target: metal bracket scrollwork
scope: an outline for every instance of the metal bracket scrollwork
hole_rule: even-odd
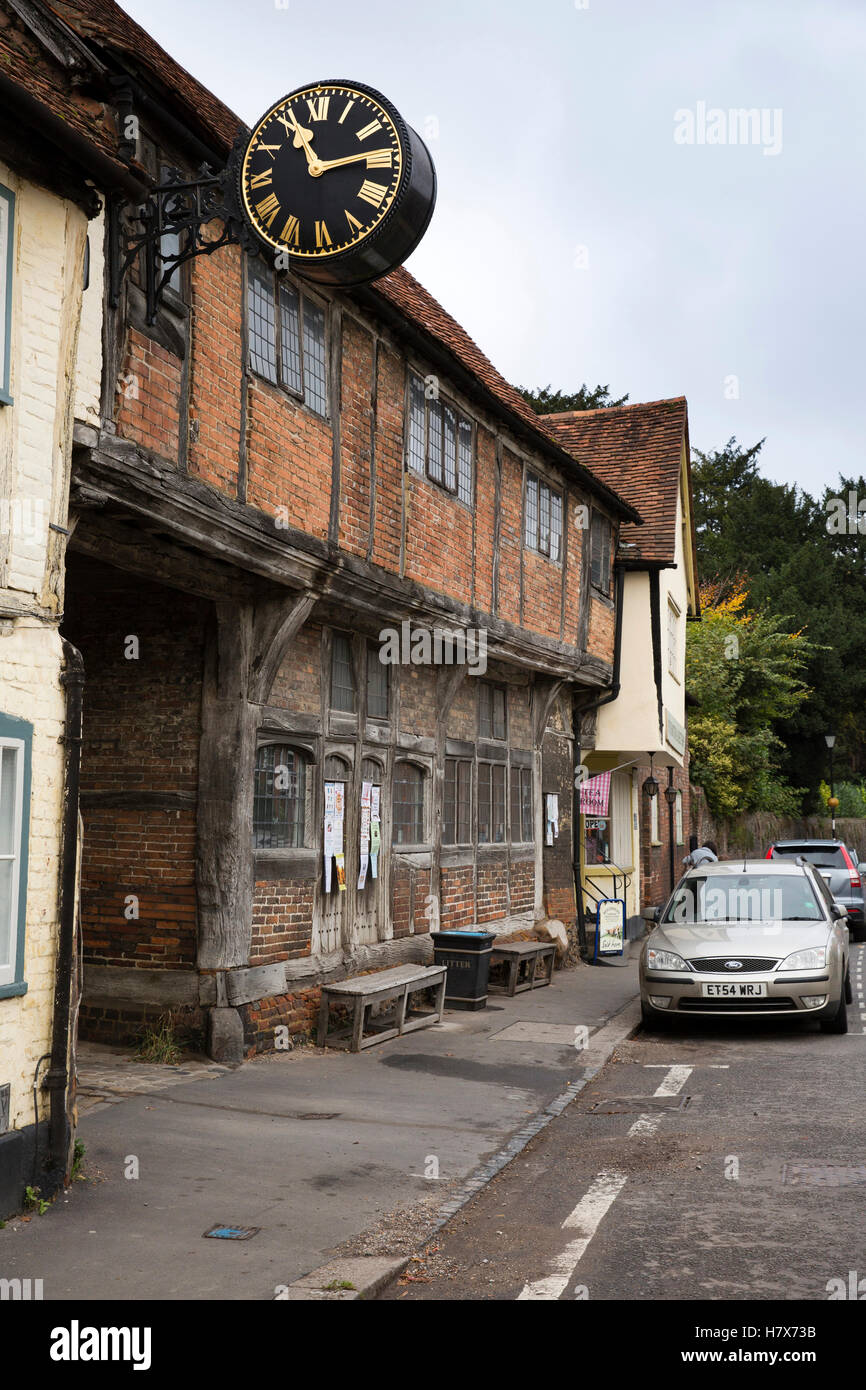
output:
[[[110,306],[116,309],[124,280],[134,264],[139,262],[139,280],[146,299],[146,323],[154,323],[165,291],[178,267],[200,255],[209,255],[228,244],[240,244],[251,254],[261,254],[261,245],[251,235],[237,203],[236,154],[246,138],[241,133],[225,168],[218,172],[203,164],[196,178],[189,179],[177,168],[166,169],[167,180],[153,187],[146,201],[135,209],[120,201],[113,203],[110,242]],[[205,227],[218,219],[223,225],[217,236],[205,236]]]

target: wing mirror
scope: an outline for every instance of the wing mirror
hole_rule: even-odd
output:
[[[661,910],[659,906],[647,907],[643,909],[641,915],[644,920],[648,922],[658,922]]]
[[[834,902],[831,908],[831,912],[834,919],[838,920],[847,919],[848,915],[847,910],[839,904]]]

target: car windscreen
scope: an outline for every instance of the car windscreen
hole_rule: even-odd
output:
[[[690,875],[678,885],[660,920],[664,924],[687,924],[691,922],[730,923],[760,921],[821,921],[826,919],[816,891],[806,874],[790,874],[755,873],[739,875]]]
[[[774,846],[773,853],[774,857],[801,857],[813,865],[828,868],[837,868],[844,869],[848,867],[841,847],[825,846],[819,845],[808,845]]]

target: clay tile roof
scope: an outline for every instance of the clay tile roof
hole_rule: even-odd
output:
[[[646,524],[640,529],[630,525],[622,527],[621,540],[636,545],[626,555],[644,560],[672,564],[675,558],[676,518],[682,448],[685,441],[688,458],[688,423],[686,398],[681,398],[586,411],[556,413],[545,417],[556,436],[584,465],[638,509]]]
[[[558,452],[563,451],[574,458],[574,452],[558,431],[549,428],[552,416],[538,415],[515,388],[506,381],[465,330],[403,266],[374,283],[373,289],[397,309],[409,320],[447,349],[452,356],[478,379],[505,409],[518,417],[536,435],[540,449],[553,444]],[[637,505],[628,498],[616,482],[612,483],[589,466],[586,460],[576,459],[579,470],[591,487],[596,480],[612,495],[612,500],[642,515]]]
[[[83,39],[90,42],[96,49],[112,50],[122,56],[125,66],[157,81],[174,104],[181,107],[192,130],[202,142],[227,155],[239,130],[245,123],[168,54],[152,37],[112,0],[51,0],[47,6]]]

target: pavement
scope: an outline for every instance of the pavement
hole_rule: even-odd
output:
[[[43,1217],[17,1218],[0,1231],[0,1278],[42,1278],[45,1299],[275,1299],[296,1282],[339,1257],[408,1256],[452,1213],[475,1194],[560,1113],[636,1024],[637,958],[633,956],[556,972],[552,985],[509,998],[496,995],[482,1012],[446,1011],[445,1021],[355,1054],[307,1047],[260,1057],[233,1069],[191,1057],[175,1068],[137,1062],[125,1050],[82,1044],[80,1051],[80,1137],[85,1145],[84,1178],[58,1197]],[[206,1231],[219,1226],[254,1232],[245,1239],[202,1239]]]
[[[815,1021],[688,1019],[667,1034],[639,1034],[618,1043],[607,1062],[566,1109],[438,1232],[433,1257],[416,1262],[381,1294],[383,1301],[722,1301],[862,1300],[866,1295],[866,1165],[863,1104],[866,1049],[866,946],[851,943],[853,996],[847,1035],[824,1035]],[[731,1313],[731,1324],[749,1320],[763,1328],[766,1317]],[[810,1324],[810,1315],[771,1321]]]

